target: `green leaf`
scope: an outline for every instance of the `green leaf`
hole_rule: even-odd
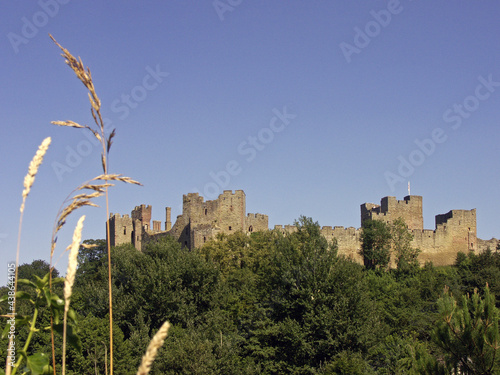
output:
[[[68,312],[67,316],[68,315],[69,320],[75,323],[76,323],[77,317],[76,319],[76,314],[74,310],[75,309],[69,308]]]
[[[64,277],[60,277],[52,279],[52,285],[54,285],[64,283],[65,279]]]
[[[32,287],[37,288],[37,285],[31,281],[26,279],[18,279],[17,282],[19,284],[26,285]]]
[[[76,327],[70,324],[67,324],[67,328],[66,337],[68,343],[72,346],[79,351],[83,350],[82,349],[82,344],[80,339],[76,332]],[[63,324],[61,323],[59,324],[54,324],[54,331],[55,331],[62,336],[63,334]]]
[[[17,291],[15,295],[16,299],[27,300],[31,300],[31,295],[29,293],[22,291]]]
[[[60,298],[60,297],[53,293],[51,295],[51,304],[53,308],[64,308],[64,300]]]
[[[24,316],[16,315],[15,319],[15,323],[16,331],[17,332],[20,327],[27,325],[29,325],[31,317],[29,316]],[[7,322],[1,336],[2,339],[6,337],[7,337],[8,333],[10,330],[11,325]]]
[[[46,374],[50,363],[50,359],[49,356],[44,353],[36,353],[32,355],[30,355],[27,359],[27,365],[33,375],[41,375]]]
[[[50,290],[49,289],[45,289],[43,290],[45,298],[47,305],[48,306],[52,305],[51,304],[51,300],[52,294]]]
[[[45,286],[49,285],[48,284],[50,273],[47,273],[43,278],[43,279],[39,277],[36,275],[34,275],[36,279],[35,284],[37,287],[38,288],[42,290]]]

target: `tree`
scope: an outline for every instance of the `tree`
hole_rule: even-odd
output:
[[[200,249],[200,253],[204,256],[207,261],[216,263],[223,274],[228,274],[233,268],[241,268],[245,265],[250,241],[250,237],[240,231],[230,235],[219,233],[214,240],[209,241]]]
[[[107,244],[105,239],[99,239],[95,240],[91,239],[83,240],[82,246],[81,244],[78,255],[78,274],[81,275],[87,273],[94,273],[103,261],[107,261]]]
[[[330,245],[322,235],[318,224],[309,218],[302,217],[295,224],[297,231],[283,235],[277,234],[270,255],[271,261],[260,269],[262,301],[253,311],[253,315],[242,325],[245,342],[246,356],[254,358],[261,367],[261,372],[272,374],[292,373],[309,374],[317,373],[325,363],[332,361],[336,354],[345,351],[361,353],[360,356],[367,355],[367,349],[378,337],[380,323],[378,310],[374,302],[370,298],[362,267],[350,260],[337,256],[335,246]]]
[[[392,242],[392,249],[395,257],[397,269],[404,272],[411,272],[419,267],[418,257],[420,250],[411,246],[413,236],[408,229],[404,219],[398,217],[390,226]]]
[[[453,369],[454,373],[467,374],[495,374],[500,370],[500,358],[499,311],[495,306],[495,298],[490,292],[488,285],[486,285],[483,299],[475,289],[473,296],[466,295],[462,296],[462,306],[458,306],[456,300],[446,287],[443,295],[437,302],[438,309],[441,316],[434,331],[433,339],[446,353],[445,362]]]
[[[388,224],[380,220],[363,220],[361,239],[362,244],[361,249],[361,254],[363,257],[365,266],[369,269],[386,269],[389,265],[391,253],[391,230]]]

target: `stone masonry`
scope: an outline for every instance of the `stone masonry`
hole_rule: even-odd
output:
[[[200,247],[209,240],[215,238],[218,233],[230,234],[239,231],[246,233],[268,230],[268,216],[261,214],[246,214],[246,196],[242,190],[230,191],[225,190],[216,200],[206,201],[197,193],[190,193],[183,196],[183,213],[178,216],[174,225],[171,224],[171,208],[166,206],[166,214],[165,229],[161,231],[161,221],[153,221],[153,227],[150,226],[151,216],[151,206],[142,205],[135,207],[131,216],[116,214],[110,214],[110,238],[112,246],[128,243],[132,243],[140,251],[142,247],[142,242],[163,236],[170,235],[177,239],[183,246],[191,249]]]
[[[246,214],[246,195],[241,189],[234,192],[225,190],[216,200],[206,201],[197,193],[190,193],[183,196],[183,213],[178,216],[173,227],[171,220],[171,207],[166,207],[166,217],[164,230],[161,229],[161,221],[154,221],[151,227],[152,207],[144,205],[135,207],[130,215],[110,214],[110,245],[115,246],[126,243],[131,243],[141,252],[143,242],[167,235],[172,236],[180,242],[182,246],[191,249],[200,247],[219,233],[229,234],[239,231],[248,234],[252,232],[268,230],[268,216],[261,214]],[[436,265],[449,265],[454,263],[458,252],[481,252],[489,248],[494,250],[500,241],[494,238],[490,240],[480,240],[476,234],[476,210],[453,210],[435,217],[435,230],[424,229],[423,222],[422,196],[409,195],[400,200],[390,196],[382,198],[380,205],[368,203],[361,204],[361,224],[365,219],[382,220],[389,223],[399,218],[403,218],[413,236],[412,246],[421,249],[419,259],[422,264],[430,260]],[[352,227],[346,228],[339,226],[323,226],[320,231],[328,241],[337,240],[339,254],[349,257],[362,264],[363,260],[360,254],[361,244],[361,229]],[[273,228],[287,234],[297,229],[293,225],[277,226]]]

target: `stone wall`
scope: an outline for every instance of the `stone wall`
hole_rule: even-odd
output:
[[[126,214],[122,216],[119,214],[112,214],[111,212],[109,221],[110,233],[110,240],[111,246],[115,246],[132,242],[133,228],[133,223],[132,219]]]
[[[410,230],[423,230],[423,219],[422,196],[407,196],[401,201],[391,196],[382,198],[380,206],[372,203],[365,203],[361,205],[361,226],[363,221],[368,219],[377,220],[383,220],[389,223],[399,218],[403,218],[405,222]]]
[[[268,230],[268,216],[261,214],[246,214],[246,196],[242,190],[231,191],[226,189],[217,199],[206,201],[197,193],[189,193],[183,196],[183,210],[172,226],[171,217],[171,207],[166,207],[165,229],[161,230],[161,222],[155,220],[151,228],[152,207],[144,205],[136,206],[130,215],[110,214],[110,240],[112,246],[131,242],[138,250],[142,250],[142,243],[166,235],[172,236],[180,242],[182,246],[191,249],[203,246],[206,242],[216,237],[218,233],[230,234],[239,231],[249,234],[253,232]],[[411,246],[421,249],[419,259],[422,264],[430,260],[436,265],[446,265],[453,264],[459,251],[466,253],[470,251],[481,252],[489,248],[494,251],[500,241],[496,239],[486,240],[478,239],[476,233],[476,210],[454,210],[435,216],[435,230],[423,229],[422,197],[412,195],[400,200],[390,196],[382,198],[380,204],[367,203],[361,204],[361,222],[368,219],[381,220],[390,223],[399,218],[403,218],[414,238]],[[325,226],[321,228],[322,235],[329,241],[337,241],[339,254],[349,257],[362,264],[363,260],[360,254],[362,229],[353,227],[345,228],[341,226]],[[276,225],[274,229],[286,233],[291,233],[297,229],[294,225]]]

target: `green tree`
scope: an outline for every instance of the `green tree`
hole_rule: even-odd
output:
[[[437,303],[440,315],[433,337],[435,343],[441,347],[446,353],[445,359],[447,364],[453,369],[454,373],[467,374],[497,374],[500,370],[499,364],[500,360],[499,310],[495,307],[495,299],[486,284],[483,299],[475,289],[473,296],[466,295],[462,296],[462,306],[459,305],[447,288]]]
[[[395,256],[395,258],[397,269],[403,272],[413,272],[419,268],[419,264],[418,257],[420,250],[411,246],[411,243],[413,239],[413,234],[409,231],[404,219],[400,218],[394,220],[390,226],[392,245],[392,250]]]
[[[79,330],[79,336],[82,346],[80,350],[70,348],[67,353],[67,369],[76,374],[85,375],[104,374],[109,372],[109,317],[98,318],[89,313],[78,322]],[[129,353],[130,349],[124,341],[124,335],[116,323],[113,329],[114,338],[113,342],[116,359],[114,365],[114,371],[121,374],[130,373],[137,369],[136,363],[132,366],[133,361],[129,357]],[[144,348],[140,348],[144,352]]]
[[[204,256],[207,261],[212,262],[218,265],[222,273],[226,275],[231,269],[244,267],[248,261],[250,237],[240,231],[236,232],[236,233],[228,235],[223,233],[219,233],[214,240],[208,242],[200,249],[200,253]]]
[[[488,282],[490,290],[497,298],[496,306],[500,307],[500,254],[496,251],[491,251],[488,247],[488,249],[478,254],[471,252],[467,255],[463,253],[458,253],[455,264],[461,278],[462,292],[472,294],[476,288],[481,291]]]
[[[242,325],[246,356],[254,357],[261,367],[262,373],[278,374],[285,373],[309,374],[317,373],[322,365],[332,360],[335,355],[343,351],[366,353],[369,346],[375,341],[379,331],[378,309],[370,299],[363,275],[363,268],[349,260],[337,256],[335,246],[330,245],[322,235],[318,224],[302,216],[296,224],[297,231],[283,235],[278,234],[270,255],[271,261],[259,270],[261,277],[260,289],[262,294],[262,301],[259,305]]]
[[[99,239],[95,240],[91,239],[83,240],[82,246],[81,244],[78,255],[78,275],[82,275],[86,273],[94,274],[103,261],[107,261],[107,244],[105,239]]]
[[[391,254],[391,230],[388,224],[380,220],[363,220],[361,239],[362,244],[361,249],[361,254],[363,257],[365,266],[369,269],[386,269],[389,265]]]

